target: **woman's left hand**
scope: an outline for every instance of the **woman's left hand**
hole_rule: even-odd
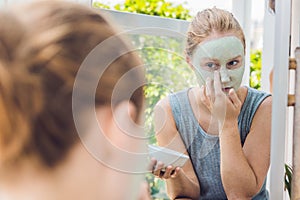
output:
[[[236,121],[240,112],[242,104],[241,100],[238,98],[237,94],[232,87],[226,96],[222,89],[222,84],[220,79],[220,75],[219,71],[215,71],[214,74],[214,81],[209,78],[207,78],[206,82],[206,86],[202,86],[200,90],[201,95],[200,96],[201,101],[203,102],[210,111],[213,117],[217,119],[219,123],[219,125],[223,124],[226,121],[232,121],[232,120]]]

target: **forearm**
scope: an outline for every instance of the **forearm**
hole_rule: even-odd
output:
[[[226,193],[229,199],[235,198],[243,198],[245,199],[250,198],[257,193],[258,184],[257,179],[254,172],[248,162],[245,156],[241,145],[237,122],[225,124],[227,123],[225,122],[221,129],[220,136],[220,157],[221,161],[220,165],[222,182]]]
[[[170,198],[173,199],[183,198],[194,199],[199,199],[200,193],[200,189],[198,183],[196,183],[190,179],[185,175],[184,171],[181,171],[175,178],[167,179],[166,182],[167,188],[167,192]]]

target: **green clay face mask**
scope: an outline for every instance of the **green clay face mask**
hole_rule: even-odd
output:
[[[194,67],[198,82],[200,86],[205,85],[205,81],[208,76],[213,80],[214,74],[213,72],[217,70],[220,71],[221,82],[224,90],[228,90],[233,87],[236,91],[240,87],[243,76],[244,70],[244,48],[242,42],[237,37],[233,36],[229,36],[208,41],[198,45],[195,50],[192,56],[191,62]]]

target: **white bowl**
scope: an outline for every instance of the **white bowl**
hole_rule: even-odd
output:
[[[171,165],[174,167],[182,167],[189,158],[188,156],[183,153],[178,152],[167,148],[154,145],[148,145],[149,155],[152,159],[152,157],[156,159],[158,161],[160,161],[164,163],[164,167]]]

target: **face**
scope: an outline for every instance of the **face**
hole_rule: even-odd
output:
[[[191,62],[195,70],[196,75],[200,86],[205,85],[205,81],[208,76],[213,80],[213,71],[220,71],[221,80],[223,91],[229,91],[229,89],[234,88],[236,91],[240,86],[244,71],[244,48],[242,43],[240,39],[234,36],[228,36],[224,37],[218,38],[200,43],[195,50],[192,56]]]

